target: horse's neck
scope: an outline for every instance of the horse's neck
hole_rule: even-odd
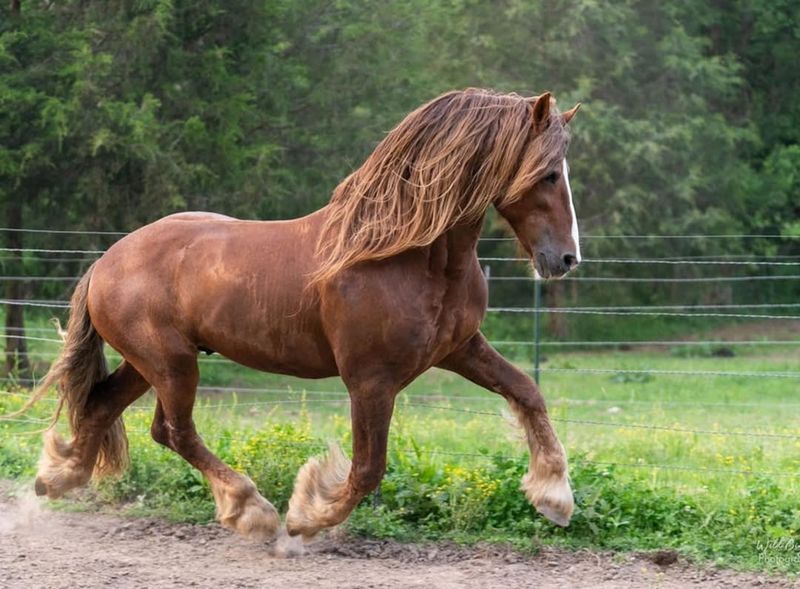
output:
[[[456,226],[446,232],[430,246],[432,257],[442,257],[448,273],[459,273],[474,269],[477,255],[477,246],[483,223],[483,219],[475,223]]]
[[[431,245],[427,246],[432,266],[439,266],[449,274],[456,274],[474,269],[477,256],[477,247],[484,220],[483,216],[478,221],[468,224],[460,224],[447,231],[435,240]],[[319,233],[329,213],[329,208],[326,206],[298,220],[308,222],[314,233]]]

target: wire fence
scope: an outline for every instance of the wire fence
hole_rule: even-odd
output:
[[[580,264],[644,264],[649,265],[656,264],[685,266],[687,261],[686,259],[647,258],[584,258]],[[800,266],[800,261],[747,260],[737,260],[722,259],[718,260],[694,260],[690,263],[694,265],[719,265],[742,266]],[[529,259],[518,257],[489,257],[479,256],[478,260],[482,262],[529,262]]]
[[[733,282],[799,280],[800,275],[749,275],[743,276],[663,277],[631,277],[609,276],[567,276],[558,280],[565,282],[594,282],[617,283],[710,283]],[[488,282],[526,282],[533,283],[537,281],[533,276],[496,276],[487,277]]]
[[[716,402],[679,400],[661,397],[656,399],[620,398],[587,398],[553,397],[548,400],[548,404],[553,407],[568,406],[593,406],[609,405],[613,408],[618,406],[639,405],[658,407],[664,406],[686,408],[734,408],[744,410],[760,407],[776,411],[787,409],[800,408],[800,402],[773,402],[768,400],[757,402],[746,402],[732,401]],[[237,396],[251,393],[259,397],[292,395],[292,399],[286,400],[287,404],[314,402],[318,399],[330,399],[336,402],[349,402],[349,394],[345,389],[336,391],[286,387],[266,388],[218,387],[200,385],[197,389],[199,393],[231,393]],[[432,393],[405,392],[397,397],[401,400],[408,399],[441,402],[473,403],[481,405],[505,402],[497,396],[486,394],[478,396],[447,393]],[[201,407],[219,409],[235,409],[241,407],[267,405],[284,401],[280,398],[275,400],[249,402],[237,400],[231,403],[217,403],[208,405],[205,398]],[[1,378],[0,382],[23,387],[20,392],[0,391],[0,396],[10,396],[16,398],[27,395],[29,391],[27,387],[35,385],[35,381],[15,378]],[[44,398],[41,402],[54,404],[58,402],[56,398]],[[136,406],[131,410],[143,410],[148,412],[153,409],[148,405],[144,408]]]
[[[794,441],[800,439],[800,434],[784,434],[768,432],[751,432],[695,429],[644,424],[552,417],[552,422],[588,426],[610,427],[616,429],[638,429],[683,435],[700,435],[734,437],[781,439]],[[647,468],[647,469],[728,475],[765,476],[784,478],[800,478],[800,472],[774,471],[767,471],[756,469],[743,469],[721,468],[656,463],[644,461],[631,463],[589,460],[580,458],[575,461],[582,464],[623,468]],[[513,456],[487,450],[480,452],[460,452],[434,448],[417,448],[411,449],[400,449],[399,452],[406,452],[421,456],[434,456],[438,455],[498,460],[527,460],[527,456],[521,453]],[[300,399],[292,400],[282,399],[269,401],[205,404],[201,407],[205,410],[248,407],[271,407],[290,404],[309,404],[309,399]],[[492,417],[508,420],[508,416],[501,413],[435,405],[406,400],[402,405],[440,411],[452,411]],[[51,425],[51,420],[31,417],[0,419],[0,428],[4,422],[34,425],[38,429],[25,431],[13,431],[10,435],[21,435],[38,434]],[[279,446],[307,446],[311,448],[323,449],[328,445],[321,442],[299,442],[280,440],[270,443]],[[314,403],[350,403],[347,397],[333,399],[316,399]],[[229,440],[229,436],[204,435],[205,440]],[[141,434],[149,434],[148,430],[130,427],[129,431]],[[131,411],[150,411],[150,408],[134,407]],[[5,395],[14,395],[14,393],[0,392]],[[55,404],[55,399],[48,400]]]
[[[645,461],[631,462],[599,461],[579,457],[573,458],[570,462],[593,467],[647,469],[654,472],[659,470],[711,474],[731,477],[738,476],[796,479],[800,473],[781,471],[770,471],[751,469],[721,468],[654,463]],[[523,453],[512,455],[495,452],[464,452],[433,448],[389,448],[389,454],[401,453],[419,457],[444,456],[462,458],[475,458],[487,460],[518,461],[527,461],[527,456]],[[25,432],[13,431],[11,435],[21,436],[41,433],[50,426],[50,420],[27,418],[8,418],[3,421],[40,426],[40,429]],[[310,449],[323,451],[328,447],[327,443],[312,441],[271,440],[270,444],[279,447],[305,447]],[[202,436],[205,441],[229,441],[229,436]],[[148,430],[131,427],[128,431],[144,435],[150,434]]]
[[[737,234],[678,234],[674,235],[662,234],[653,234],[645,235],[611,234],[581,235],[581,239],[662,239],[742,239],[747,238],[793,240],[800,239],[800,235],[784,234]],[[117,231],[77,230],[64,230],[45,228],[0,227],[0,232],[43,234],[67,234],[85,236],[114,236],[121,237],[129,234],[129,232]],[[482,237],[481,239],[487,241],[516,241],[511,237]]]
[[[800,379],[800,371],[743,371],[719,370],[715,371],[705,370],[668,370],[653,368],[630,369],[626,368],[558,367],[539,367],[540,372],[584,374],[637,375],[649,375],[695,377],[734,377]],[[52,343],[63,343],[60,339],[8,334],[5,338]],[[224,357],[216,358],[201,357],[197,360],[201,364],[236,364],[235,362]],[[56,357],[52,354],[28,353],[33,357],[42,357],[52,360]],[[528,345],[536,347],[536,342],[524,342]],[[785,342],[790,345],[798,345],[797,341]],[[619,342],[609,342],[614,345],[619,345]],[[120,359],[120,356],[112,356],[112,358]],[[781,342],[769,342],[776,345]],[[541,342],[538,347],[545,347]],[[513,342],[516,346],[521,342]]]
[[[683,434],[722,436],[726,437],[767,438],[793,440],[800,440],[800,434],[767,432],[753,432],[699,429],[677,426],[668,426],[601,420],[582,419],[558,417],[551,417],[552,422],[605,427],[616,429],[638,429]],[[275,406],[323,403],[350,403],[347,392],[331,392],[336,395],[331,398],[308,398],[306,391],[300,398],[226,402],[216,403],[204,403],[199,406],[204,410],[214,409],[219,410],[227,409],[232,410],[244,407],[271,407]],[[398,405],[422,408],[429,410],[462,413],[492,417],[507,420],[508,416],[501,412],[432,404],[425,399],[444,400],[448,397],[405,394],[400,399]],[[139,411],[150,412],[153,408],[139,406],[129,410],[133,412]],[[18,394],[7,392],[0,392],[4,395],[19,396]],[[56,399],[48,399],[51,403],[57,403]],[[44,423],[50,420],[36,420]],[[315,391],[316,395],[323,392]]]
[[[731,259],[729,255],[722,254],[713,256],[677,257],[672,256],[657,258],[583,258],[581,264],[626,264],[649,265],[668,265],[685,266],[688,260],[693,265],[772,266],[800,266],[800,261],[781,259],[774,258],[795,258],[799,256],[772,256],[768,259],[748,257],[751,259]],[[108,251],[104,249],[71,249],[49,248],[13,247],[0,247],[0,252],[12,254],[50,254],[59,256],[63,254],[80,254],[82,258],[68,258],[71,260],[82,261],[86,258],[96,258]],[[478,256],[478,260],[482,262],[490,262],[529,263],[530,259],[525,257],[507,256]],[[493,238],[480,238],[482,243],[491,242]],[[35,257],[32,259],[55,259],[50,257]],[[19,256],[6,256],[15,259]],[[62,262],[64,258],[55,258]],[[502,241],[506,238],[497,238]]]
[[[786,346],[790,347],[800,345],[800,339],[781,339],[777,340],[767,339],[734,340],[726,339],[683,340],[669,339],[671,340],[582,340],[540,341],[540,347],[590,347],[594,346],[607,347],[654,347],[658,346],[667,347],[703,346],[707,347],[720,346]],[[497,347],[510,346],[534,346],[535,342],[531,340],[489,340],[490,344]],[[22,330],[26,333],[35,333],[56,334],[55,327],[27,326]],[[61,339],[13,335],[22,339],[63,343]],[[233,362],[225,358],[200,357],[200,361],[212,362]],[[15,328],[6,328],[7,333],[16,334]],[[52,357],[52,354],[39,353],[43,356]],[[36,356],[37,352],[29,352],[30,355]]]
[[[538,330],[533,340],[495,340],[489,343],[498,347],[524,346],[531,349],[537,379],[540,373],[584,375],[647,376],[751,379],[758,382],[767,382],[772,379],[799,379],[800,370],[683,370],[652,367],[634,368],[621,367],[539,366],[542,348],[557,348],[725,346],[782,346],[793,349],[800,345],[800,339],[705,339],[697,340],[619,339],[540,341]],[[717,255],[587,258],[583,262],[588,269],[622,266],[665,268],[740,268],[762,274],[681,276],[654,275],[643,276],[571,275],[563,280],[572,282],[657,283],[726,283],[800,280],[799,274],[772,273],[800,266],[800,254],[777,254],[770,257],[724,253]],[[490,306],[487,313],[535,315],[537,321],[544,314],[610,315],[622,318],[666,317],[800,321],[800,313],[790,314],[792,310],[800,309],[800,303],[769,303],[573,306],[544,306],[539,303],[531,307]],[[249,408],[350,403],[346,390],[311,390],[295,391],[289,388],[213,386],[202,386],[197,389],[204,393],[247,393],[278,398],[201,404],[202,409],[223,411]],[[763,441],[797,443],[800,433],[768,431],[744,431],[632,422],[621,420],[577,418],[554,415],[551,420],[559,424],[615,430],[648,431],[677,436],[738,438]],[[749,411],[759,408],[778,410],[800,407],[800,402],[707,402],[676,399],[620,399],[560,397],[550,401],[551,405],[673,406],[683,408],[726,407]],[[459,413],[508,419],[502,412],[475,408],[472,404],[491,401],[493,397],[413,393],[400,396],[400,405],[426,411]],[[105,249],[0,247],[0,260],[28,260],[47,263],[89,263],[104,253]],[[800,478],[800,472],[778,472],[640,462],[611,462],[580,460],[597,466],[736,475]],[[689,234],[685,235],[583,235],[586,240],[731,240],[735,239],[796,240],[800,237],[771,234]],[[538,288],[539,282],[528,272],[529,259],[511,256],[479,256],[479,262],[515,266],[524,265],[524,274],[486,276],[488,282],[530,282]],[[22,332],[6,332],[5,338],[44,344],[61,344],[54,328],[32,327]],[[47,309],[61,313],[69,307],[69,301],[62,299],[22,299],[0,298],[1,305]],[[116,238],[127,234],[123,232],[0,228],[0,232],[10,232],[67,236],[89,235]],[[0,282],[73,283],[81,278],[74,275],[26,276],[18,273],[0,276]],[[405,451],[430,455],[516,459],[522,456],[506,456],[489,452],[471,453],[425,448]],[[22,417],[4,421],[46,427],[50,420]],[[50,351],[36,350],[28,352],[29,357],[52,360],[56,346]],[[233,363],[223,357],[200,357],[200,365]],[[24,379],[2,378],[9,385],[35,385]],[[513,242],[514,238],[488,237],[483,242]],[[130,411],[151,411],[151,407],[133,406]],[[0,391],[0,395],[18,395],[9,391]],[[323,447],[315,441],[308,446]]]
[[[777,309],[781,308],[800,309],[800,304],[788,303],[777,303],[775,304],[726,304],[716,305],[694,304],[667,306],[622,306],[586,307],[487,307],[487,313],[549,313],[607,315],[700,317],[717,317],[763,319],[781,319],[800,320],[800,314],[790,315],[783,315],[748,313],[724,313],[690,312],[694,309],[706,310],[711,309],[746,309],[750,308],[767,309]],[[4,299],[0,299],[0,304],[11,306],[20,306],[63,309],[68,309],[70,304],[68,300]],[[671,309],[683,309],[687,311],[671,311]],[[643,309],[656,309],[653,311],[647,311]]]

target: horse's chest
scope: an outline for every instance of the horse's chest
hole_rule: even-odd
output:
[[[433,340],[433,351],[435,356],[445,356],[461,345],[478,331],[484,315],[487,303],[484,289],[479,284],[477,288],[462,287],[442,298],[440,304],[437,300],[434,324],[435,328],[435,334]]]

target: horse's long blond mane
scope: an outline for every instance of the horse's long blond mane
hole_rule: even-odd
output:
[[[340,183],[333,193],[317,247],[320,266],[312,278],[314,282],[322,281],[359,262],[386,258],[412,248],[427,246],[455,225],[480,221],[490,203],[500,207],[516,201],[564,158],[569,135],[554,104],[550,107],[550,123],[538,134],[534,133],[531,101],[515,94],[502,94],[477,88],[444,94],[412,112],[383,139],[362,166]]]

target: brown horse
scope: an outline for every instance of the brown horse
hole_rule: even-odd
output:
[[[250,368],[311,378],[340,375],[350,392],[353,435],[352,463],[335,449],[324,460],[312,459],[299,471],[286,518],[288,534],[308,537],[345,520],[361,499],[380,484],[386,465],[387,437],[396,394],[433,365],[450,370],[506,398],[526,431],[531,457],[522,487],[537,510],[558,525],[567,525],[574,507],[565,453],[550,423],[543,398],[532,380],[493,350],[478,330],[487,306],[487,286],[475,254],[483,220],[490,204],[508,221],[539,275],[561,277],[580,262],[576,220],[566,173],[567,124],[578,108],[560,114],[549,94],[529,98],[471,89],[444,94],[408,115],[377,147],[364,164],[337,187],[328,206],[300,219],[276,222],[245,221],[208,213],[175,214],[148,225],[119,240],[89,270],[75,289],[64,349],[33,397],[33,401],[55,382],[68,409],[73,438],[69,444],[48,431],[35,486],[37,493],[55,497],[88,482],[92,475],[119,471],[127,462],[127,442],[121,417],[125,408],[153,386],[158,398],[151,430],[153,439],[181,455],[208,478],[221,524],[258,539],[273,535],[280,526],[280,516],[246,476],[232,470],[207,449],[193,426],[192,413],[198,381],[198,351],[213,351]],[[111,375],[105,368],[103,341],[125,358]]]

